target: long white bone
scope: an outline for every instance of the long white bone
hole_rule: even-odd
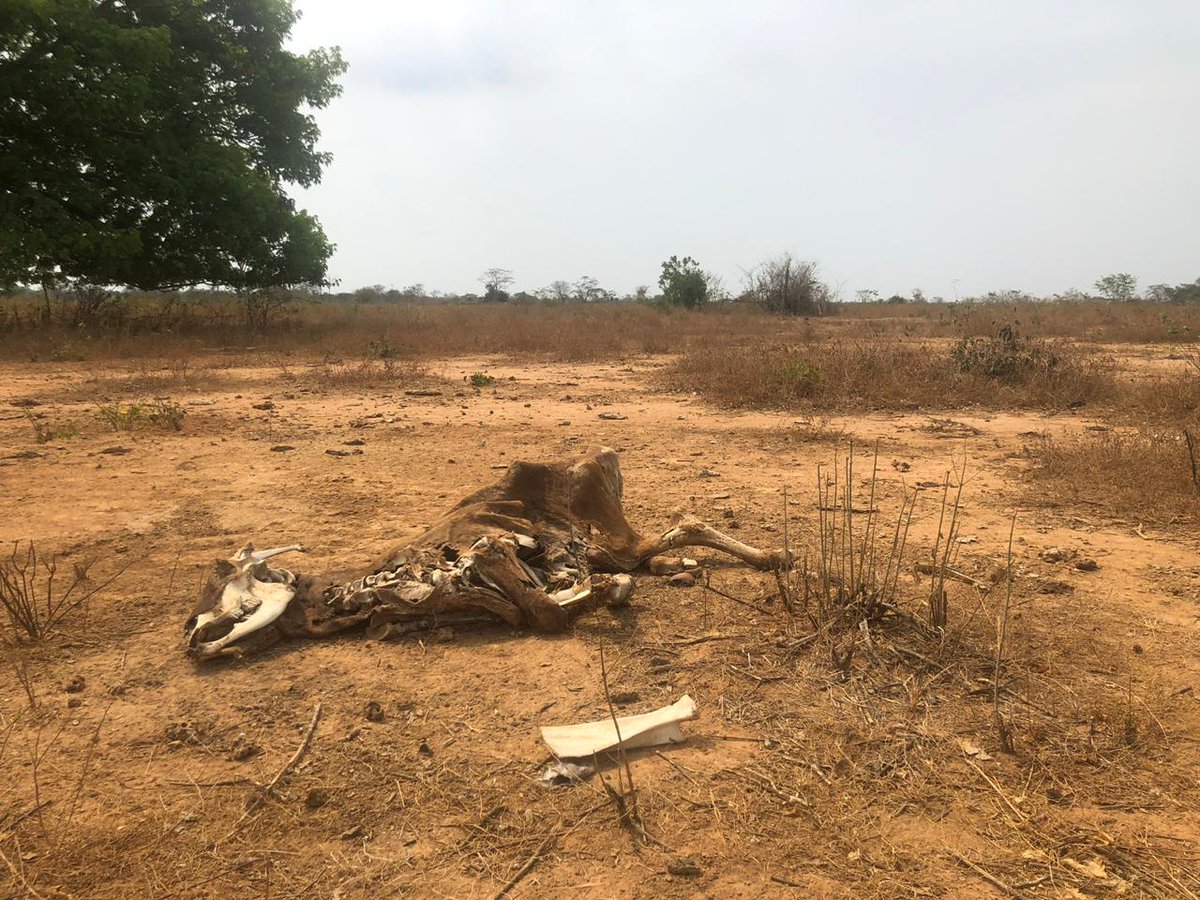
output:
[[[233,559],[234,563],[241,567],[249,563],[255,564],[260,563],[279,555],[291,552],[307,552],[304,546],[296,544],[259,551],[254,551],[250,546],[240,549]]]

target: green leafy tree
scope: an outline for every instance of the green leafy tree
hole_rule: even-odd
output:
[[[1137,298],[1137,280],[1134,275],[1127,273],[1116,273],[1102,277],[1095,283],[1095,287],[1102,297],[1115,301],[1129,301]]]
[[[346,69],[337,49],[292,53],[285,45],[298,15],[290,0],[5,0],[0,5],[0,201],[0,282],[49,285],[88,283],[153,289],[208,283],[250,292],[277,286],[326,283],[326,265],[333,248],[315,218],[296,207],[284,187],[316,184],[329,157],[315,148],[319,135],[311,110],[325,106],[341,91],[335,80]]]
[[[667,303],[688,308],[697,308],[708,300],[710,283],[709,279],[696,261],[690,257],[673,256],[662,264],[662,271],[658,282]]]

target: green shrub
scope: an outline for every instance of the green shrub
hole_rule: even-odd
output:
[[[100,406],[98,410],[101,417],[116,431],[131,431],[140,426],[145,426],[167,430],[180,431],[187,411],[173,401],[160,399],[149,403],[113,404]]]
[[[1019,381],[1035,375],[1051,374],[1059,366],[1060,358],[1047,343],[1022,338],[1013,325],[1005,324],[995,336],[983,338],[966,337],[959,341],[951,351],[951,358],[961,372],[993,379]]]

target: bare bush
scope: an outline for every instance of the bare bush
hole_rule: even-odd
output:
[[[787,252],[763,263],[748,274],[748,296],[768,311],[790,315],[825,315],[836,298],[834,290],[819,278],[819,271],[817,263],[795,260]]]
[[[123,568],[103,582],[92,581],[89,573],[90,563],[75,563],[64,588],[56,582],[59,567],[57,557],[40,555],[31,540],[23,549],[20,542],[15,542],[8,558],[0,561],[0,600],[16,638],[21,641],[40,641],[53,632],[69,614],[85,606],[91,599],[109,586],[124,572]]]

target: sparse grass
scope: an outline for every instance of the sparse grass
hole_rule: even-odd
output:
[[[401,389],[417,387],[430,382],[432,378],[423,364],[412,361],[402,361],[389,357],[351,360],[327,358],[318,365],[296,375],[287,370],[283,377],[288,380],[294,380],[320,390],[348,389],[353,390],[378,389]]]
[[[676,390],[695,390],[722,406],[790,409],[901,408],[944,408],[971,405],[990,407],[1062,407],[1112,399],[1119,391],[1109,362],[1071,345],[1035,345],[1036,351],[1024,349],[1013,355],[990,347],[990,343],[963,345],[962,353],[933,342],[881,341],[835,341],[801,345],[768,345],[728,344],[686,354],[667,372],[668,385]]]
[[[475,388],[480,388],[494,384],[496,380],[495,377],[483,372],[476,372],[471,374],[467,380]]]
[[[66,440],[79,436],[80,430],[77,425],[70,423],[52,423],[40,414],[33,412],[26,406],[23,411],[34,435],[36,443],[43,444],[58,440]]]
[[[1037,483],[1050,489],[1054,497],[1099,508],[1109,515],[1136,522],[1167,524],[1181,521],[1194,522],[1200,520],[1200,449],[1197,445],[1197,430],[1194,426],[1187,428],[1144,427],[1132,430],[1111,430],[1058,439],[1044,438],[1031,449],[1035,465],[1031,474]]]
[[[165,399],[157,399],[146,403],[110,404],[98,406],[98,414],[114,431],[132,431],[140,427],[147,427],[171,431],[181,431],[186,410],[176,402]]]

